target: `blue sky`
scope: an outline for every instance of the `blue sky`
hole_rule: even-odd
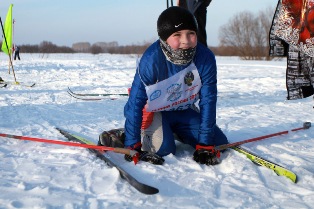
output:
[[[10,4],[13,3],[13,17],[16,21],[14,28],[14,42],[17,44],[38,44],[44,41],[49,41],[55,44],[69,46],[76,42],[89,42],[92,44],[99,41],[106,42],[117,41],[119,45],[138,44],[157,39],[156,24],[159,15],[166,7],[166,0],[91,0],[93,1],[79,0],[2,0],[0,3],[0,15],[3,23],[4,21]],[[243,11],[249,11],[256,13],[269,7],[275,10],[278,0],[213,0],[208,8],[207,21],[208,45],[215,46],[219,45],[218,34],[219,28],[228,22],[232,16]]]

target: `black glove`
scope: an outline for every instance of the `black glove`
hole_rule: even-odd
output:
[[[132,156],[125,154],[124,159],[129,162],[134,161],[134,163],[137,163],[137,161],[143,161],[151,163],[157,165],[161,165],[163,164],[165,160],[161,157],[154,153],[151,153],[146,151],[142,151],[141,148],[141,143],[140,146],[137,143],[135,146],[136,148],[127,147],[130,149],[134,150],[138,152],[135,156]]]
[[[211,165],[215,165],[220,163],[218,158],[220,157],[220,151],[216,151],[214,147],[215,146],[211,146],[200,144],[196,146],[196,149],[193,155],[193,159],[201,164]]]

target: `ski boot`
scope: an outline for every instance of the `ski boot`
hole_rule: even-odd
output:
[[[98,146],[118,147],[123,148],[124,148],[124,143],[125,139],[124,128],[119,128],[121,129],[113,129],[109,131],[106,131],[102,132],[99,136]]]

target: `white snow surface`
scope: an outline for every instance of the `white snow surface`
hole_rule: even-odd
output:
[[[313,128],[302,130],[243,145],[247,149],[263,157],[287,168],[297,174],[298,182],[294,183],[286,177],[278,176],[271,170],[254,164],[242,154],[232,150],[222,153],[220,164],[215,166],[200,165],[192,160],[193,149],[178,142],[176,155],[165,156],[165,165],[159,166],[141,162],[133,166],[145,175],[144,182],[159,189],[159,193],[154,195],[146,195],[139,192],[121,178],[117,169],[108,167],[102,160],[97,158],[86,149],[0,137],[0,208],[64,208],[68,209],[81,208],[234,208],[314,208],[314,133]],[[99,135],[103,130],[124,127],[123,109],[128,97],[119,97],[115,100],[87,101],[78,100],[69,96],[67,92],[68,87],[77,92],[84,93],[126,93],[132,82],[135,72],[138,55],[82,54],[22,54],[21,61],[14,61],[14,68],[17,80],[26,84],[36,82],[35,86],[31,88],[19,85],[9,85],[5,88],[0,88],[0,133],[68,141],[54,128],[59,127],[87,136],[96,143]],[[244,61],[234,57],[217,57],[218,77],[217,123],[227,136],[230,142],[235,142],[301,127],[305,121],[314,122],[313,97],[298,100],[286,100],[287,94],[285,84],[286,60],[262,61]],[[4,80],[14,81],[13,73],[8,74],[8,57],[1,52],[0,75]]]

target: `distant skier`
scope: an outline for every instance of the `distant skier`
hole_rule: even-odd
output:
[[[157,31],[160,39],[147,48],[138,65],[128,100],[124,108],[125,122],[125,130],[121,129],[103,132],[100,136],[99,144],[107,146],[122,146],[135,150],[139,153],[138,160],[146,161],[155,164],[163,164],[163,156],[176,153],[175,139],[196,149],[193,155],[193,159],[201,164],[214,165],[219,163],[219,151],[215,150],[215,146],[229,143],[227,138],[216,124],[217,80],[217,68],[214,54],[205,45],[198,43],[197,36],[198,27],[194,15],[182,7],[173,6],[162,12],[157,20]],[[135,160],[129,155],[125,155],[125,159],[129,161]],[[194,104],[199,100],[198,107]]]
[[[17,57],[18,59],[19,61],[20,59],[20,54],[19,56],[20,48],[19,47],[15,45],[14,50],[14,59],[15,61]]]

